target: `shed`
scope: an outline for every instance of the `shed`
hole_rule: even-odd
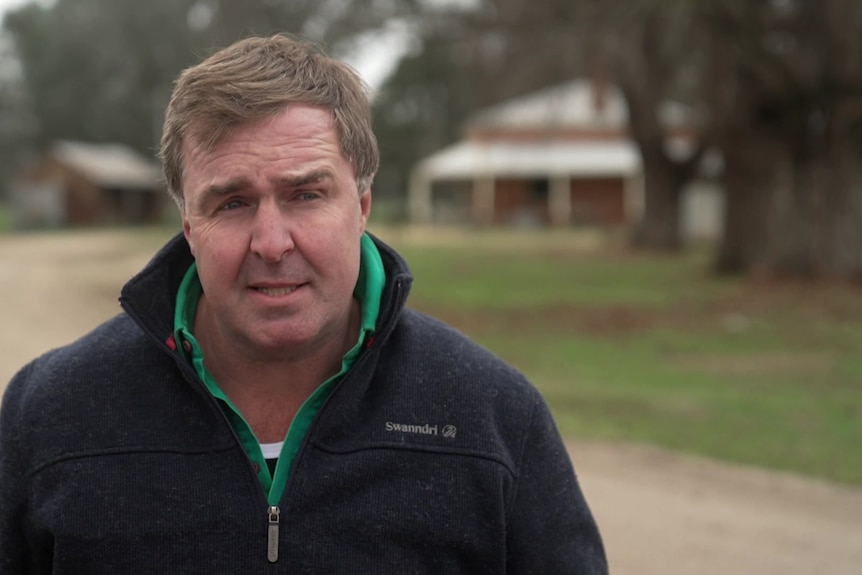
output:
[[[13,226],[20,228],[76,226],[92,226],[158,223],[161,219],[166,200],[158,165],[125,145],[116,143],[89,143],[58,140],[20,173],[10,188],[10,209]]]

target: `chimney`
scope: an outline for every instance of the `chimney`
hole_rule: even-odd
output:
[[[606,62],[602,52],[597,49],[591,60],[591,67],[590,79],[592,94],[592,102],[594,111],[597,115],[601,115],[605,110],[607,106],[608,94],[608,78]]]

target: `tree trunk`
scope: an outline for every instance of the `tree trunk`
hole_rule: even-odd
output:
[[[850,147],[819,154],[805,162],[793,164],[791,186],[776,203],[773,215],[767,254],[767,265],[773,274],[785,277],[862,280],[862,163]]]
[[[768,226],[773,194],[780,181],[778,174],[781,165],[776,144],[753,133],[737,135],[722,142],[721,149],[724,160],[724,175],[725,201],[723,233],[714,264],[715,270],[720,274],[743,274],[763,267],[766,262],[765,255],[768,237]]]
[[[681,188],[684,183],[680,170],[659,151],[647,151],[642,152],[644,180],[644,197],[645,203],[643,217],[636,227],[631,241],[634,248],[665,252],[676,252],[682,247],[680,227],[680,212]]]
[[[800,154],[800,142],[789,138],[779,139],[754,127],[723,141],[721,148],[725,163],[724,179],[726,196],[724,233],[715,261],[717,272],[738,274],[755,273],[784,278],[862,280],[862,161],[852,140],[846,139],[818,147],[806,154]]]

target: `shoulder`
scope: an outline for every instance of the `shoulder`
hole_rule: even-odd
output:
[[[62,397],[71,392],[77,391],[100,375],[104,375],[114,370],[119,372],[128,369],[127,359],[141,356],[145,346],[143,334],[125,314],[118,314],[73,342],[45,353],[32,361],[19,371],[9,384],[7,396],[20,397],[20,401],[29,401],[39,396]]]
[[[174,363],[154,346],[127,315],[119,314],[70,344],[47,352],[22,368],[9,383],[3,398],[4,417],[17,419],[22,429],[26,429],[31,442],[35,444],[42,438],[55,438],[57,449],[70,449],[70,445],[84,447],[87,442],[103,433],[117,432],[143,413],[155,411],[157,403],[169,397],[167,390],[171,381],[176,381]],[[64,434],[69,441],[63,442]],[[74,443],[68,438],[75,436]]]
[[[123,450],[162,449],[168,437],[174,448],[217,442],[222,446],[229,439],[230,433],[213,433],[222,417],[217,408],[208,401],[201,401],[206,392],[189,384],[166,346],[163,350],[126,315],[121,313],[69,345],[50,351],[29,363],[9,383],[2,404],[4,429],[14,428],[26,433],[26,442],[33,470],[61,460]]]
[[[484,395],[489,392],[504,393],[508,396],[522,396],[530,401],[536,400],[537,392],[522,372],[510,365],[497,355],[453,327],[423,313],[408,309],[403,312],[401,320],[389,341],[391,353],[384,354],[400,369],[409,370],[413,376],[426,380],[433,377],[432,386],[438,390],[439,385],[455,385],[461,393],[477,392]]]
[[[57,417],[59,421],[92,413],[94,406],[122,406],[121,397],[132,393],[145,374],[153,375],[158,369],[158,356],[162,356],[130,318],[121,312],[73,342],[45,353],[27,364],[10,380],[4,395],[4,403],[16,404],[23,414],[29,414],[39,420],[49,421],[51,417]]]
[[[405,309],[390,340],[390,344],[399,348],[400,352],[410,355],[418,354],[424,357],[429,367],[443,367],[453,358],[459,360],[459,368],[463,372],[477,372],[486,373],[489,369],[493,372],[503,374],[515,379],[523,379],[523,375],[495,354],[455,328],[437,319],[411,309]]]

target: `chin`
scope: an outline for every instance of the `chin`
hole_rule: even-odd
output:
[[[250,345],[254,348],[266,353],[271,352],[283,352],[286,350],[300,348],[310,345],[317,339],[317,333],[311,333],[305,334],[295,329],[275,333],[265,334],[256,334],[250,341]]]

